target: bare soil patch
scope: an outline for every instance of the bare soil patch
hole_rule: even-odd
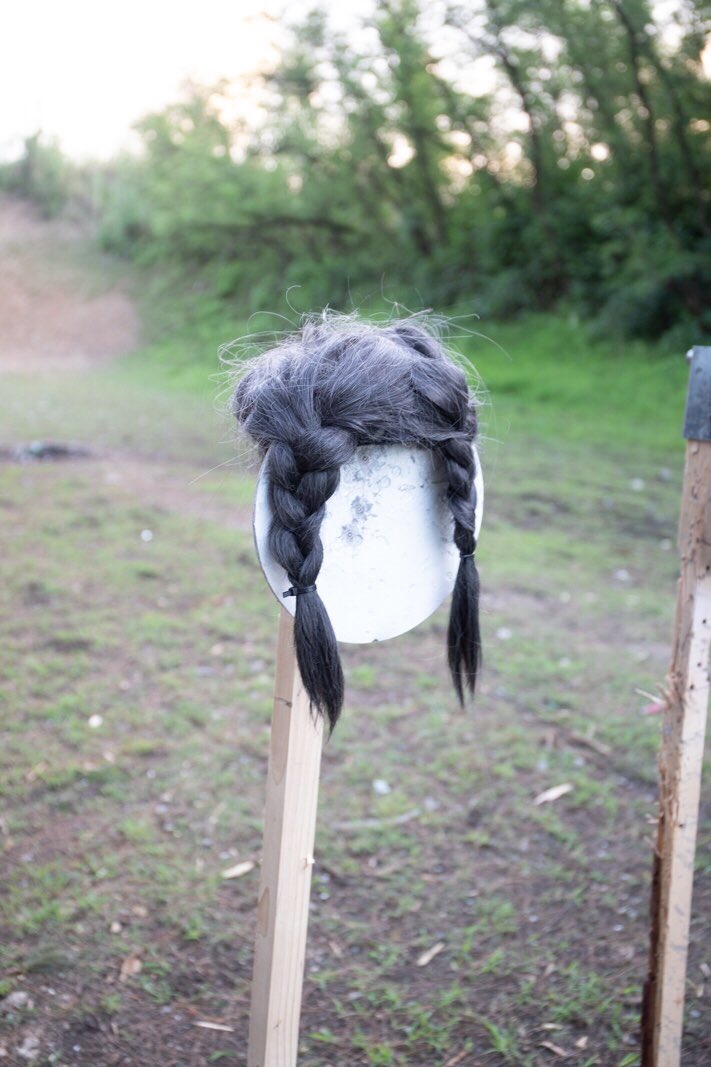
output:
[[[130,296],[119,288],[110,288],[102,292],[91,292],[86,278],[77,284],[76,272],[69,265],[70,253],[85,238],[81,226],[64,221],[50,222],[40,219],[28,204],[11,198],[0,200],[0,371],[31,372],[39,370],[74,369],[126,354],[137,346],[139,335],[138,317]]]

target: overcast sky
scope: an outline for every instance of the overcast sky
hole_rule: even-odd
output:
[[[313,6],[313,0],[123,0],[120,4],[102,0],[7,0],[2,6],[2,33],[0,37],[0,161],[20,155],[23,138],[39,130],[58,139],[63,150],[76,158],[106,158],[136,142],[129,129],[139,117],[176,99],[186,78],[209,84],[224,76],[231,79],[259,70],[274,59],[280,37],[280,13],[287,8],[291,22]],[[359,16],[372,10],[376,0],[320,0],[337,28],[353,31]],[[487,75],[481,64],[471,64],[472,89],[488,88]],[[676,6],[677,0],[655,0],[655,9],[665,23]],[[711,69],[711,41],[706,53]]]
[[[233,77],[256,70],[273,55],[279,36],[278,14],[285,6],[284,0],[125,0],[120,4],[97,0],[17,0],[3,5],[3,29],[0,42],[0,159],[19,153],[23,137],[39,129],[58,138],[64,151],[78,158],[107,157],[131,143],[130,125],[143,114],[176,99],[181,84],[188,76],[207,84],[222,76]],[[340,22],[371,6],[368,0],[326,0]],[[291,18],[304,4],[300,2],[288,4]]]

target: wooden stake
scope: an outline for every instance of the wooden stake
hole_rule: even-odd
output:
[[[693,876],[704,741],[709,693],[708,659],[711,642],[711,440],[690,440],[687,447],[679,536],[681,566],[669,683],[664,715],[660,761],[660,803],[651,900],[651,935],[649,969],[643,997],[642,1028],[642,1067],[678,1067],[680,1061]]]
[[[276,676],[267,787],[261,879],[258,906],[247,1067],[293,1067],[296,1063],[316,820],[323,727],[322,718],[312,716],[295,659],[293,643],[293,618],[282,608],[279,623]]]

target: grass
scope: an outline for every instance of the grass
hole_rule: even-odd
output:
[[[679,435],[686,369],[681,355],[593,340],[571,319],[543,317],[485,329],[497,344],[469,336],[462,345],[490,389],[482,454],[487,483],[486,518],[481,542],[486,668],[476,708],[464,715],[454,706],[443,661],[445,611],[396,642],[344,648],[349,704],[324,759],[301,1040],[304,1065],[537,1065],[556,1061],[546,1042],[566,1050],[572,1063],[610,1067],[632,1065],[647,939],[646,909],[659,722],[639,711],[666,672],[677,569],[674,539],[683,448]],[[277,609],[254,560],[247,512],[253,484],[215,407],[214,351],[229,325],[206,312],[197,327],[114,365],[60,378],[5,377],[2,393],[2,434],[8,441],[48,436],[90,443],[96,458],[63,465],[0,465],[0,613],[5,635],[0,675],[3,892],[0,898],[0,989],[31,989],[44,1063],[67,1062],[78,1044],[83,1062],[103,1067],[117,1051],[144,1063],[243,1062],[257,873],[223,880],[223,868],[259,855]],[[702,1065],[708,1054],[708,1001],[698,995],[707,888],[698,880],[686,1023],[686,1063]],[[550,806],[531,804],[538,792],[567,780],[573,791]],[[19,1047],[27,1022],[13,1017],[0,1044]],[[232,1033],[194,1028],[195,1019],[228,1022]],[[444,948],[423,968],[416,959],[440,941]],[[700,871],[709,867],[709,840],[701,835]],[[389,782],[385,797],[372,788],[376,778]]]
[[[573,314],[566,317],[539,315],[487,328],[488,337],[467,337],[461,347],[479,372],[491,400],[490,433],[508,439],[509,435],[564,442],[567,449],[601,452],[605,459],[618,458],[622,450],[634,460],[646,457],[665,464],[679,451],[688,366],[683,353],[618,339],[600,340]]]

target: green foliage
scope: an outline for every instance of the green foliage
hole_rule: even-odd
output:
[[[709,88],[700,64],[705,34],[701,6],[688,0],[673,12],[648,0],[488,0],[427,7],[418,0],[385,0],[359,30],[337,32],[318,8],[285,29],[285,43],[276,67],[250,86],[250,117],[234,118],[237,87],[226,80],[212,87],[187,85],[182,99],[138,123],[145,154],[113,163],[91,187],[103,246],[140,262],[162,264],[199,292],[226,303],[238,314],[279,309],[286,293],[299,308],[358,305],[376,295],[414,306],[467,303],[482,316],[501,318],[565,304],[596,320],[604,332],[653,339],[669,335],[678,348],[698,339],[711,324],[706,298],[711,232],[708,215],[709,159]],[[18,187],[55,212],[66,187],[57,151],[33,138],[18,172]]]
[[[515,1033],[512,1028],[503,1028],[488,1019],[483,1019],[482,1024],[488,1034],[492,1051],[500,1054],[506,1063],[513,1063],[520,1062],[518,1058],[519,1054],[518,1043]]]
[[[56,143],[42,138],[39,132],[26,138],[22,157],[18,161],[0,166],[0,190],[15,193],[36,203],[45,217],[50,218],[59,214],[66,204],[72,192],[76,192],[75,184],[76,170],[64,156]]]

